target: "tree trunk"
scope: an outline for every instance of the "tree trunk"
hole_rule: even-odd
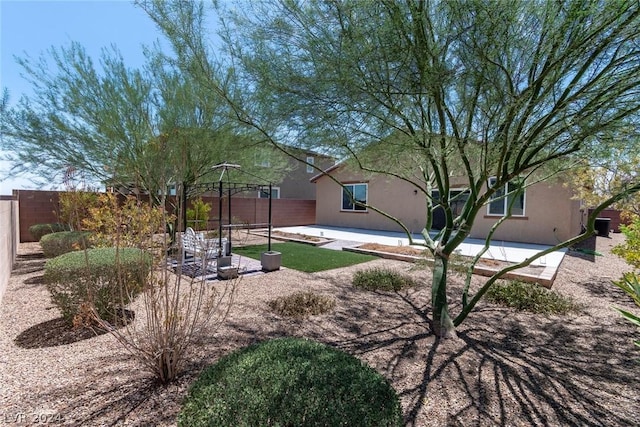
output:
[[[181,219],[182,225],[182,232],[186,231],[187,225],[187,184],[183,181],[181,184],[181,195],[182,211],[180,212],[182,217]]]
[[[447,298],[447,281],[448,259],[445,254],[437,253],[434,256],[432,291],[433,323],[433,331],[439,339],[453,338],[457,337],[454,324],[449,314]]]

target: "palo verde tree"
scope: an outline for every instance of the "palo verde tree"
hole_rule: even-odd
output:
[[[3,138],[0,147],[8,152],[7,160],[13,163],[13,174],[28,172],[52,183],[70,169],[83,175],[88,182],[104,181],[115,187],[137,188],[159,202],[158,195],[165,192],[168,184],[176,185],[183,199],[193,196],[194,184],[216,180],[218,176],[212,169],[215,164],[231,161],[270,180],[277,180],[285,167],[260,170],[255,169],[255,147],[259,142],[250,132],[238,129],[228,104],[215,92],[202,90],[198,83],[172,65],[172,60],[156,48],[145,49],[146,63],[140,70],[128,67],[116,49],[103,50],[98,66],[79,43],[72,43],[69,47],[53,48],[37,60],[27,57],[17,59],[35,94],[21,99],[16,106],[3,108],[2,125]]]
[[[606,143],[604,135],[622,125],[637,122],[640,105],[640,4],[636,1],[528,1],[496,2],[476,1],[370,0],[322,1],[274,0],[225,4],[218,9],[227,56],[212,56],[202,18],[204,7],[199,3],[148,1],[139,2],[169,38],[184,69],[205,86],[225,97],[241,122],[259,131],[271,144],[284,150],[293,141],[347,156],[353,164],[366,171],[390,175],[413,185],[425,200],[424,240],[433,257],[432,302],[434,332],[440,337],[451,336],[495,280],[505,272],[526,265],[554,249],[571,245],[593,232],[594,218],[604,207],[640,189],[638,179],[626,183],[618,192],[600,203],[587,225],[587,232],[495,274],[473,295],[469,294],[470,273],[462,297],[462,310],[455,315],[449,312],[447,277],[451,255],[469,234],[476,217],[493,202],[506,199],[504,217],[497,220],[487,239],[511,216],[525,187],[549,178],[574,164],[593,146]],[[233,83],[218,81],[211,70],[221,63],[231,66]],[[449,190],[462,184],[469,190],[460,210],[452,207],[461,200]],[[436,211],[444,214],[444,227],[433,236],[430,232]],[[393,213],[380,212],[398,223]]]

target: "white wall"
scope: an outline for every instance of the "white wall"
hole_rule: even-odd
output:
[[[0,305],[8,283],[12,267],[16,257],[17,248],[19,240],[18,211],[18,201],[12,201],[0,200]]]

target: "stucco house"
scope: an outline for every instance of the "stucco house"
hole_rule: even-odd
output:
[[[287,150],[297,157],[287,157],[287,171],[280,182],[274,184],[272,188],[272,198],[316,200],[316,187],[309,179],[317,174],[319,170],[308,164],[314,165],[324,170],[331,167],[335,164],[335,158],[309,150],[289,148]],[[259,192],[255,195],[260,198],[268,198],[268,190]],[[265,160],[264,158],[260,160],[260,166],[265,167],[270,167],[268,158]],[[296,159],[303,159],[306,163],[302,162]]]
[[[322,225],[393,231],[403,231],[397,224],[376,212],[354,203],[353,199],[359,202],[373,206],[398,218],[411,232],[420,233],[424,227],[426,220],[426,198],[409,183],[386,175],[368,173],[352,169],[346,164],[337,164],[320,174],[315,175],[310,181],[316,185],[316,224]],[[553,181],[539,182],[528,186],[512,205],[512,217],[505,220],[493,235],[492,240],[552,245],[578,235],[581,230],[582,214],[580,201],[572,199],[572,192],[558,179]],[[507,198],[490,202],[475,219],[470,238],[486,238],[491,227],[505,214]],[[453,210],[462,209],[465,195],[464,179],[458,179],[459,186],[452,185],[451,193],[460,195]],[[436,210],[433,221],[433,228],[438,229],[444,226]],[[346,187],[336,183],[329,174]]]

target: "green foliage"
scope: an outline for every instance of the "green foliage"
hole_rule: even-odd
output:
[[[63,170],[72,170],[91,181],[104,180],[111,185],[140,189],[158,202],[158,195],[165,191],[168,183],[179,183],[179,191],[188,194],[195,182],[211,182],[220,175],[211,167],[224,161],[231,161],[242,166],[241,172],[250,171],[270,181],[278,181],[283,175],[282,170],[257,168],[253,163],[257,137],[246,131],[238,132],[230,117],[231,110],[215,91],[204,88],[188,74],[183,72],[158,49],[145,49],[145,64],[138,68],[129,68],[117,49],[105,49],[95,62],[80,43],[74,42],[64,47],[53,47],[39,57],[16,58],[25,79],[34,87],[33,94],[22,99],[13,107],[3,103],[1,149],[5,149],[16,171],[27,171],[44,179],[55,180]]]
[[[622,279],[616,282],[614,281],[613,283],[622,290],[630,296],[634,301],[636,305],[640,306],[640,284],[639,277],[637,274],[629,272],[630,273],[624,273]]]
[[[206,229],[207,227],[210,212],[212,208],[210,204],[205,203],[202,199],[203,198],[199,198],[193,203],[191,208],[187,208],[186,212],[187,218],[187,226],[194,228],[196,231]]]
[[[335,306],[335,301],[333,298],[311,292],[300,291],[289,295],[276,298],[268,303],[269,307],[276,313],[282,316],[303,318],[312,315],[324,314],[332,310]]]
[[[385,378],[353,356],[320,343],[296,338],[284,338],[267,341],[242,349],[222,358],[214,365],[206,369],[192,387],[178,418],[178,425],[182,427],[203,426],[381,426],[402,426],[402,414],[397,394]]]
[[[142,291],[147,282],[151,266],[151,256],[144,251],[133,248],[98,248],[67,253],[48,261],[45,267],[44,277],[54,303],[61,311],[64,318],[71,322],[77,320],[78,316],[82,315],[87,306],[95,310],[99,318],[109,321],[116,319],[117,309],[123,307]]]
[[[90,247],[90,239],[91,233],[82,231],[62,231],[44,235],[40,240],[40,243],[45,257],[49,258],[53,258],[66,253],[69,252],[80,250]]]
[[[626,237],[625,242],[613,248],[612,252],[622,258],[636,270],[640,269],[640,217],[635,217],[630,225],[621,225],[621,231]]]
[[[370,290],[391,291],[398,291],[407,288],[417,286],[416,282],[410,276],[404,275],[394,270],[379,268],[374,268],[370,269],[357,271],[354,275],[352,284],[359,288]]]
[[[520,311],[527,311],[540,314],[558,314],[562,315],[581,310],[580,306],[571,299],[562,295],[555,291],[547,289],[539,285],[517,281],[507,281],[502,283],[497,283],[491,286],[487,292],[486,297],[489,301],[499,304],[514,308]]]
[[[593,155],[595,146],[607,150],[617,138],[614,131],[634,122],[638,111],[640,78],[635,61],[640,58],[639,45],[629,42],[640,37],[640,6],[639,2],[567,1],[394,1],[376,2],[360,0],[333,2],[273,0],[243,3],[242,14],[226,2],[215,2],[217,16],[224,21],[227,58],[210,51],[209,35],[202,24],[207,18],[202,3],[143,2],[143,8],[164,32],[185,72],[227,98],[244,124],[260,132],[266,141],[284,151],[281,135],[295,130],[301,144],[332,152],[345,159],[344,167],[354,166],[356,176],[378,174],[403,181],[423,197],[426,214],[421,224],[429,232],[437,215],[443,215],[445,227],[437,233],[424,233],[425,245],[435,259],[432,285],[434,325],[441,325],[445,334],[454,330],[448,307],[462,307],[454,322],[459,326],[484,294],[483,289],[469,298],[470,274],[461,296],[462,304],[448,304],[448,258],[471,232],[475,217],[517,176],[526,177],[526,186],[544,180]],[[637,173],[599,207],[618,202],[640,190]],[[401,222],[406,206],[396,204],[383,214],[406,232],[415,227]],[[459,186],[472,190],[464,203],[451,194]],[[228,63],[238,64],[225,80],[209,70],[226,69]],[[637,145],[638,126],[632,126],[628,146]],[[495,185],[486,185],[489,176],[495,176]]]
[[[310,273],[344,267],[373,260],[378,258],[372,256],[343,251],[336,251],[298,243],[287,242],[272,244],[272,251],[282,252],[282,266]],[[267,251],[267,245],[253,245],[244,247],[235,247],[234,251],[241,255],[256,259],[260,259],[260,254]]]
[[[640,307],[640,279],[638,275],[634,273],[625,273],[621,280],[612,282],[630,296],[638,307]],[[626,310],[616,308],[616,310],[622,314],[626,319],[637,326],[640,326],[640,317]],[[640,340],[635,341],[635,345],[640,347]]]
[[[64,231],[68,231],[70,229],[67,225],[59,223],[48,223],[46,224],[36,224],[29,227],[29,231],[32,236],[36,241],[40,241],[40,240],[44,235],[52,233]]]

